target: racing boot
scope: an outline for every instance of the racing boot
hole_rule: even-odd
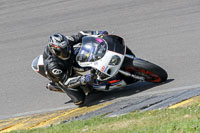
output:
[[[63,88],[63,89],[65,92],[71,99],[74,103],[75,105],[80,106],[84,104],[85,98],[86,96],[82,89],[79,87],[75,88]]]
[[[74,103],[75,104],[79,106],[83,104],[86,96],[82,88],[80,87],[83,86],[87,86],[85,85],[89,84],[93,82],[93,76],[94,78],[93,74],[88,74],[84,76],[80,76],[69,78],[68,79],[64,84],[60,83],[60,84],[62,87],[62,88],[66,93],[72,100]]]

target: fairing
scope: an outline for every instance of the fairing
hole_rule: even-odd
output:
[[[101,37],[103,38],[93,36],[85,37],[83,38],[82,45],[76,59],[78,63],[81,67],[91,67],[98,70],[105,75],[104,78],[98,76],[98,80],[100,80],[101,81],[110,79],[110,78],[115,76],[118,72],[124,59],[124,55],[126,51],[126,47],[122,38],[118,36],[112,35],[108,35],[106,36]]]
[[[40,55],[38,56],[33,60],[32,65],[31,65],[33,70],[38,73],[45,77],[46,77],[45,70],[44,69],[43,56],[44,55]]]

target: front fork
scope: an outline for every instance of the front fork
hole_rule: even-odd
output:
[[[145,78],[141,76],[137,76],[137,75],[131,73],[124,70],[123,70],[126,66],[130,65],[128,66],[133,66],[132,62],[136,59],[137,59],[134,55],[126,54],[125,56],[126,60],[125,58],[122,68],[122,69],[119,70],[119,73],[125,76],[131,77],[138,80],[143,81],[145,80]]]

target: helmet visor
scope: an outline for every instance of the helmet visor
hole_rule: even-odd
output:
[[[66,60],[70,58],[71,52],[71,48],[69,47],[65,47],[67,48],[62,48],[58,50],[54,50],[56,55],[57,55],[57,57],[63,60]]]

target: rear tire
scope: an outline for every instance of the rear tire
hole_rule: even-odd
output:
[[[159,66],[144,60],[136,58],[136,59],[133,60],[133,65],[131,66],[127,66],[125,69],[125,71],[129,72],[136,75],[144,77],[144,80],[148,82],[156,83],[160,83],[166,81],[168,76],[167,72],[162,68]]]

